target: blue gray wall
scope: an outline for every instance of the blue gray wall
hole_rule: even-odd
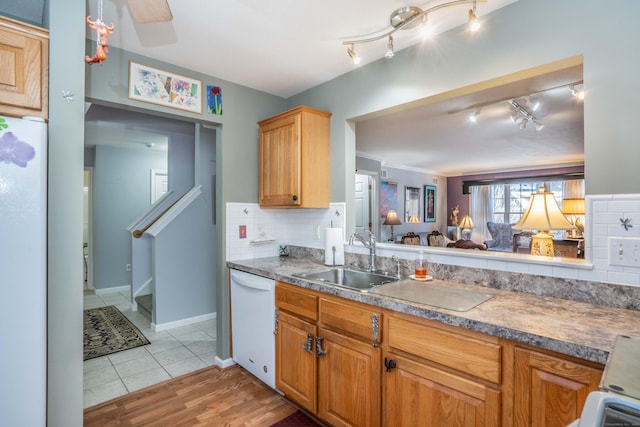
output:
[[[127,272],[125,268],[126,264],[131,264],[131,236],[127,229],[129,225],[146,212],[150,204],[151,183],[150,176],[150,169],[167,169],[167,152],[142,148],[125,148],[103,145],[95,148],[94,187],[94,287],[98,289],[131,285],[131,272]]]

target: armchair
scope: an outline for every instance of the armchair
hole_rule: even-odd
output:
[[[488,251],[511,252],[513,251],[514,243],[513,236],[518,231],[511,228],[514,224],[487,222],[487,228],[491,236],[491,240],[484,242]]]

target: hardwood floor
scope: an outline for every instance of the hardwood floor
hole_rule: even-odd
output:
[[[140,390],[84,410],[84,427],[127,426],[203,426],[246,427],[269,426],[285,418],[297,410],[294,405],[239,366],[234,366],[223,370],[213,366]]]

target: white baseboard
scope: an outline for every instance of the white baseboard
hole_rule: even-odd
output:
[[[223,369],[227,368],[236,364],[236,363],[232,358],[222,359],[217,356],[215,356],[214,361],[214,365],[219,367]]]
[[[157,332],[178,327],[215,319],[216,319],[216,313],[214,312],[208,314],[182,319],[175,321],[163,323],[159,324],[151,323],[151,327],[154,332]]]
[[[129,285],[124,285],[126,286],[111,287],[109,288],[95,289],[95,293],[99,296],[113,293],[126,292],[131,292],[131,286]]]

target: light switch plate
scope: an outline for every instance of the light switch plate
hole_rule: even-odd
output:
[[[640,238],[629,238],[609,237],[609,265],[640,267]]]

